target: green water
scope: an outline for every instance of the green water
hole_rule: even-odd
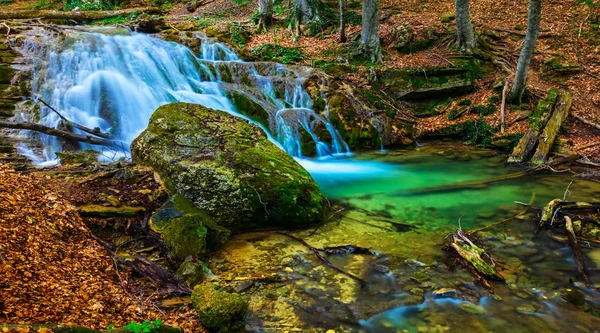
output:
[[[216,256],[217,264],[211,267],[218,273],[229,274],[232,279],[269,273],[291,279],[288,283],[258,286],[247,293],[250,298],[249,330],[256,332],[325,332],[330,329],[339,332],[590,332],[600,326],[598,307],[600,294],[584,286],[577,274],[570,249],[547,238],[543,232],[536,235],[531,213],[476,234],[491,254],[508,283],[492,283],[494,295],[478,284],[467,270],[458,265],[453,271],[441,248],[448,240],[446,236],[460,226],[464,231],[478,228],[514,216],[524,209],[513,201],[529,202],[533,198],[534,204],[540,206],[555,198],[590,201],[600,196],[600,184],[573,177],[570,173],[553,174],[549,172],[491,183],[477,188],[447,191],[423,190],[463,181],[481,180],[521,172],[522,168],[504,166],[506,157],[493,151],[450,144],[436,144],[408,150],[357,154],[352,161],[329,161],[307,166],[331,202],[327,222],[313,229],[293,232],[295,236],[318,248],[348,244],[366,247],[376,252],[377,256],[354,255],[326,256],[331,263],[367,281],[364,288],[356,281],[325,266],[305,247],[282,235],[269,233],[239,235]],[[456,296],[442,299],[433,298],[433,291],[447,287],[456,291]],[[590,267],[596,267],[600,254],[597,249],[584,248]],[[592,275],[592,281],[600,281],[600,275]],[[568,281],[574,278],[575,286]]]

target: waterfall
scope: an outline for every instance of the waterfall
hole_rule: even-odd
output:
[[[109,133],[123,144],[123,152],[117,152],[127,158],[129,143],[147,127],[150,116],[158,106],[177,101],[200,104],[210,108],[221,110],[249,120],[263,128],[271,140],[294,157],[303,157],[300,130],[307,132],[315,145],[318,158],[350,153],[347,145],[329,121],[329,114],[324,117],[312,111],[312,100],[303,87],[306,78],[280,64],[272,64],[260,69],[253,64],[244,62],[227,46],[200,34],[201,44],[198,55],[185,46],[146,35],[115,28],[102,28],[85,30],[67,30],[60,36],[43,29],[32,29],[20,50],[31,62],[32,78],[32,95],[43,99],[69,119],[89,128],[99,128],[102,132]],[[241,92],[252,91],[249,95],[269,112],[269,128],[238,112],[224,89],[233,82]],[[62,150],[59,140],[53,137],[40,135],[43,149],[36,157],[28,146],[20,149],[36,162],[55,160],[55,152]],[[39,114],[39,123],[53,127],[61,127],[61,118],[42,105]],[[332,141],[325,143],[313,130],[319,122],[324,127]],[[283,94],[274,87],[283,80],[286,89]],[[80,143],[80,148],[102,148]]]

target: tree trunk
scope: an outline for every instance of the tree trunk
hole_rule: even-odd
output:
[[[381,62],[381,49],[379,35],[379,0],[363,0],[362,15],[362,20],[361,43],[360,50],[367,59],[373,62]]]
[[[345,43],[346,41],[345,27],[344,14],[343,16],[344,10],[344,0],[339,0],[339,19],[340,23],[339,32],[339,40],[341,43]]]
[[[527,74],[531,60],[539,34],[541,18],[541,6],[542,0],[529,0],[528,19],[528,27],[527,32],[518,63],[514,83],[509,96],[509,100],[514,104],[520,104],[525,89],[527,78]]]
[[[0,11],[0,20],[11,19],[32,19],[36,18],[47,19],[65,19],[79,22],[87,20],[95,20],[129,15],[135,13],[139,13],[144,12],[148,14],[161,14],[162,10],[159,8],[148,7],[150,8],[137,8],[108,11],[68,11],[46,10],[4,10]]]
[[[310,5],[308,1],[309,0],[296,0],[295,4],[296,18],[298,24],[307,24],[311,22],[313,15],[313,10]]]
[[[456,26],[457,42],[461,52],[470,52],[474,48],[476,43],[475,36],[473,28],[470,17],[469,4],[469,0],[455,0],[456,22]]]
[[[266,30],[271,24],[273,19],[273,0],[260,0],[258,1],[259,5],[259,28],[262,29]]]

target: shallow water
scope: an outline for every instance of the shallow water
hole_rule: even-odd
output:
[[[542,233],[535,236],[530,214],[476,234],[497,261],[499,269],[507,280],[507,284],[493,284],[494,295],[475,283],[473,277],[461,266],[450,272],[441,248],[448,240],[444,238],[459,226],[464,230],[470,230],[514,216],[524,209],[513,201],[529,202],[531,198],[538,207],[555,198],[562,198],[571,182],[566,200],[588,200],[600,196],[600,185],[564,174],[546,173],[493,183],[474,189],[421,193],[424,188],[463,181],[490,178],[522,171],[519,167],[506,167],[503,163],[506,157],[493,151],[452,144],[429,144],[417,149],[357,154],[352,160],[333,160],[301,163],[309,170],[331,202],[328,222],[315,228],[293,233],[316,248],[348,244],[367,247],[378,255],[328,255],[328,261],[367,281],[365,288],[356,281],[325,266],[306,247],[283,235],[270,233],[255,233],[236,236],[210,263],[212,269],[222,277],[221,284],[235,287],[240,278],[274,276],[293,280],[283,283],[259,283],[246,292],[250,298],[249,330],[257,332],[280,332],[284,331],[323,332],[329,329],[339,332],[440,332],[444,331],[485,332],[506,332],[593,331],[600,324],[597,309],[600,294],[577,282],[573,287],[569,282],[570,276],[579,281],[570,250],[550,240]],[[433,298],[433,291],[441,288],[456,289],[456,296],[442,299]],[[585,249],[590,266],[597,266],[597,250]],[[595,282],[600,276],[591,276]]]

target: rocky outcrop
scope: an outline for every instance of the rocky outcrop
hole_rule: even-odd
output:
[[[475,72],[473,64],[470,61],[461,66],[451,67],[435,67],[416,70],[406,70],[389,68],[377,75],[378,79],[374,86],[385,91],[392,97],[399,100],[408,100],[431,99],[467,93],[474,89]]]
[[[167,189],[172,195],[179,194],[223,227],[230,229],[234,232],[262,226],[290,226],[315,223],[322,219],[324,199],[317,185],[308,173],[293,158],[273,144],[259,127],[221,111],[212,110],[200,105],[176,103],[160,107],[152,116],[148,128],[130,145],[134,162],[152,167],[162,178]]]

